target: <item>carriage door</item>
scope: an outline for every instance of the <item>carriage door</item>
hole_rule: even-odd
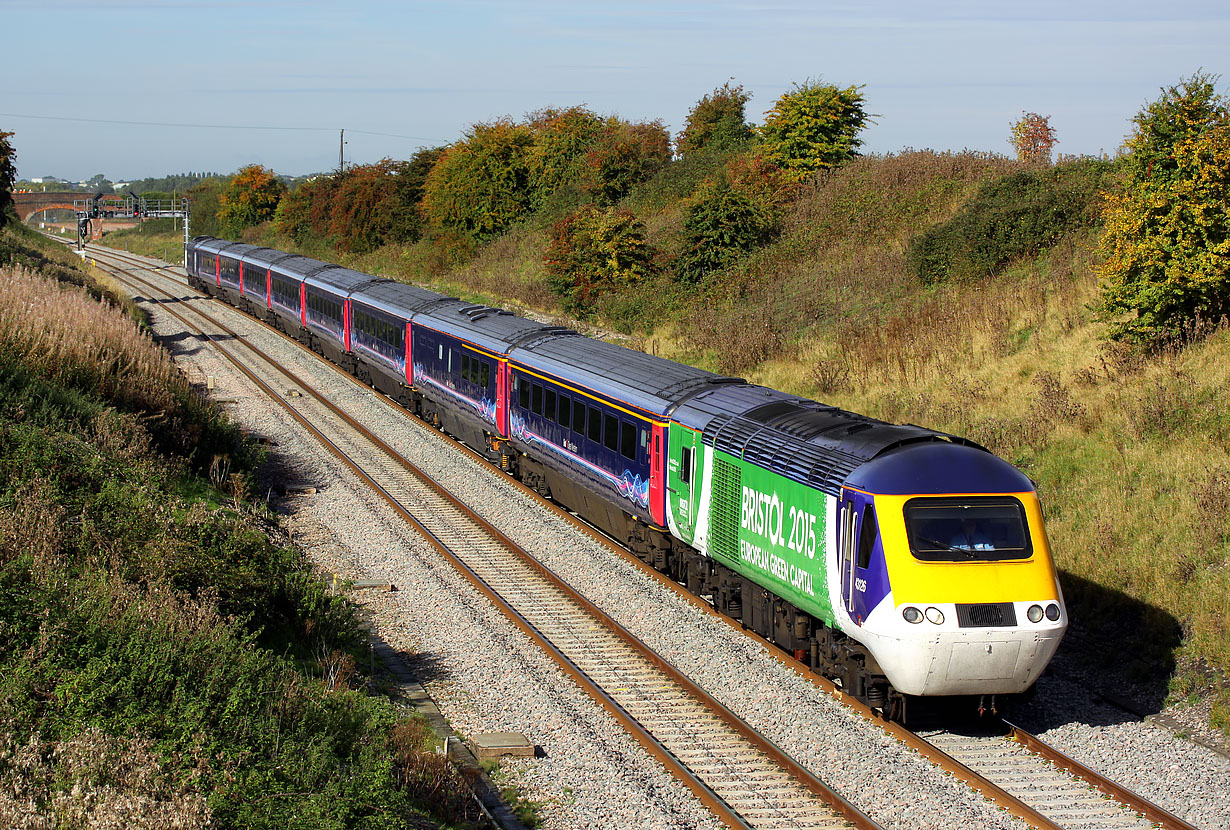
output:
[[[695,526],[696,508],[695,501],[698,473],[697,469],[699,433],[673,424],[669,431],[670,439],[670,461],[668,465],[669,499],[674,517],[686,541],[691,541]],[[674,446],[677,441],[679,446],[677,454]]]
[[[843,499],[840,548],[841,554],[841,593],[843,606],[854,623],[861,626],[880,595],[880,588],[887,584],[887,576],[883,572],[883,556],[875,557],[878,539],[878,526],[872,497],[862,493],[847,491]]]
[[[855,558],[857,514],[855,504],[848,494],[842,501],[839,548],[839,564],[842,604],[847,614],[852,616],[853,604],[854,556]]]

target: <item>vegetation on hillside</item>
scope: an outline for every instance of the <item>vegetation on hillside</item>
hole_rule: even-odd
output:
[[[813,173],[831,168],[855,157],[863,141],[858,137],[870,117],[865,110],[865,99],[859,86],[853,86],[842,89],[834,85],[809,81],[784,94],[766,114],[766,121],[757,130],[767,158],[801,181]]]
[[[754,133],[745,116],[745,106],[751,97],[741,85],[733,86],[728,82],[699,100],[686,117],[684,127],[677,137],[675,148],[680,157],[687,157],[707,147],[711,149],[729,149],[751,139]]]
[[[249,497],[255,454],[232,425],[190,387],[166,354],[121,313],[116,301],[73,268],[68,253],[48,254],[11,231],[0,237],[0,825],[28,827],[397,827],[427,813],[452,823],[464,819],[469,803],[459,773],[430,747],[427,731],[370,691],[353,655],[366,636],[350,603],[330,593],[299,550],[270,542],[268,510]]]
[[[596,187],[613,122],[576,107],[479,127],[443,152],[424,189],[422,238],[361,253],[332,250],[316,232],[291,239],[266,225],[265,243],[304,248],[370,272],[396,276],[481,301],[586,317],[658,353],[893,421],[918,423],[971,437],[1022,467],[1039,485],[1074,625],[1065,647],[1113,673],[1210,698],[1214,721],[1230,731],[1230,444],[1230,350],[1226,172],[1230,167],[1226,103],[1209,76],[1198,74],[1167,90],[1136,117],[1134,133],[1120,159],[1049,159],[1057,137],[1047,118],[1026,112],[1010,136],[1018,155],[913,151],[865,158],[856,154],[866,116],[860,87],[797,86],[776,102],[769,124],[755,129],[742,118],[747,94],[729,82],[703,97],[690,112],[674,158],[658,154],[619,190]]]
[[[1230,315],[1230,218],[1226,215],[1230,197],[1230,100],[1214,91],[1215,78],[1199,73],[1163,91],[1163,95],[1134,118],[1135,131],[1128,141],[1128,175],[1124,188],[1110,196],[1101,248],[1105,261],[1100,270],[1105,286],[1103,305],[1111,336],[1154,348],[1183,340]]]
[[[261,165],[250,165],[239,170],[220,194],[217,216],[222,232],[232,238],[237,238],[246,229],[271,220],[287,190],[285,185],[269,170]]]

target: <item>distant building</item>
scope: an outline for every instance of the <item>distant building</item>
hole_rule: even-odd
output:
[[[29,181],[35,184],[51,183],[60,181],[57,177],[51,176],[46,176],[42,177],[31,178]]]

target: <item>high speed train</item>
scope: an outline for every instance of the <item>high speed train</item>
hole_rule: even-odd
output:
[[[1035,487],[1019,470],[971,441],[918,426],[889,424],[800,397],[645,354],[486,306],[285,252],[200,236],[185,246],[191,284],[281,329],[457,439],[485,453],[493,464],[627,544],[637,556],[808,665],[838,681],[846,692],[888,713],[900,711],[907,696],[979,696],[984,705],[1029,689],[1051,659],[1069,623]]]

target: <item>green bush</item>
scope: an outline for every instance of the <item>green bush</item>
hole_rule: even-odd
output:
[[[782,202],[789,192],[782,170],[758,155],[748,154],[732,157],[722,172],[704,185],[689,202],[683,222],[684,249],[675,263],[675,277],[683,283],[697,283],[709,273],[726,267],[746,254],[771,242],[779,233]]]
[[[581,315],[591,312],[597,299],[603,294],[637,284],[654,272],[656,251],[646,242],[644,225],[629,211],[588,206],[556,223],[550,231],[550,243],[545,259],[548,275],[548,286],[562,301],[569,312]]]
[[[949,221],[932,227],[911,240],[907,253],[907,266],[925,285],[953,280],[974,280],[989,276],[1014,260],[1038,254],[1078,227],[1093,227],[1099,219],[1100,192],[1110,179],[1115,166],[1109,161],[1086,159],[1042,169],[1023,170],[997,179],[983,186]]]
[[[587,155],[586,189],[600,206],[611,206],[623,199],[633,187],[653,177],[670,161],[670,136],[660,121],[637,123],[625,122],[612,118],[598,143]]]
[[[1128,176],[1123,188],[1108,199],[1106,228],[1101,240],[1102,318],[1110,323],[1109,336],[1152,349],[1188,339],[1230,315],[1230,218],[1226,213],[1230,197],[1230,101],[1214,92],[1214,78],[1200,73],[1163,91],[1163,96],[1136,115],[1136,129],[1129,141]]]
[[[188,191],[191,215],[190,222],[190,230],[193,235],[222,236],[223,230],[218,215],[221,205],[221,195],[229,180],[218,177],[210,177],[203,180]]]
[[[790,174],[798,182],[814,172],[830,168],[854,157],[861,142],[858,136],[869,118],[864,108],[865,100],[859,85],[842,89],[832,85],[808,81],[781,96],[766,116],[766,121],[757,131],[768,158]]]
[[[506,119],[473,126],[464,139],[446,148],[427,176],[423,189],[422,208],[427,220],[436,231],[458,231],[478,241],[492,238],[513,222],[521,218],[530,204],[530,172],[528,156],[535,136],[529,128]]]
[[[531,114],[526,124],[533,133],[533,143],[527,154],[529,173],[528,185],[531,191],[531,209],[540,209],[561,189],[577,180],[585,173],[587,155],[601,138],[608,126],[602,118],[583,106],[576,106],[563,110],[547,109]]]
[[[16,153],[9,140],[14,133],[0,130],[0,228],[2,230],[9,219],[13,202],[11,196],[11,191],[16,178],[15,158]]]
[[[678,135],[676,147],[680,156],[685,158],[708,146],[718,149],[729,149],[751,138],[754,134],[745,119],[744,109],[751,96],[741,85],[732,87],[728,82],[697,102],[686,118],[684,128]]]

